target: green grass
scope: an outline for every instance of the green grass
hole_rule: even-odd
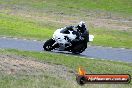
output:
[[[46,39],[51,38],[54,31],[58,28],[63,27],[69,24],[64,23],[61,23],[61,20],[63,20],[63,18],[67,21],[78,19],[78,22],[81,18],[87,20],[88,18],[85,19],[85,17],[83,18],[83,15],[87,15],[89,12],[88,10],[103,12],[102,11],[118,13],[119,13],[127,15],[131,15],[132,13],[132,0],[84,0],[85,1],[79,0],[44,0],[46,1],[40,0],[8,0],[10,1],[0,0],[0,4],[4,9],[1,10],[0,17],[0,36],[16,37],[23,38],[33,39],[42,40]],[[89,24],[90,34],[91,34],[95,35],[94,41],[89,44],[103,46],[115,47],[132,48],[132,33],[131,29],[126,31],[120,30],[113,30],[105,28],[99,28],[93,27]],[[74,17],[66,17],[65,19],[65,16],[69,16],[71,15],[75,15],[75,19]],[[57,15],[53,15],[52,13],[57,14],[59,14]],[[10,13],[12,13],[15,15],[10,15]],[[27,16],[31,16],[32,17],[27,17]],[[48,18],[43,18],[43,17],[47,17]],[[24,14],[24,16],[22,15],[20,14]],[[62,13],[60,14],[57,13]]]
[[[81,66],[85,68],[83,69],[86,69],[88,74],[92,73],[91,72],[95,74],[114,74],[112,73],[119,74],[128,74],[132,75],[132,70],[131,72],[132,66],[132,64],[130,63],[118,62],[106,60],[94,59],[87,58],[75,57],[73,55],[69,55],[67,56],[63,54],[58,54],[47,52],[32,52],[13,50],[2,50],[1,48],[0,53],[0,54],[17,55],[24,57],[30,57],[29,59],[35,58],[37,61],[46,62],[48,63],[62,65],[68,67],[73,70],[77,72],[78,67]],[[75,77],[72,78],[74,78],[73,81],[63,80],[65,79],[59,78],[55,78],[51,76],[48,74],[40,75],[36,76],[28,75],[10,75],[2,74],[4,75],[0,75],[0,88],[20,88],[18,87],[23,88],[43,88],[43,87],[47,88],[51,87],[56,88],[80,88],[80,86],[75,83]],[[117,87],[122,88],[130,88],[131,86],[131,84],[95,84],[91,84],[81,87],[84,88],[96,88],[100,87],[105,88],[113,88]]]
[[[6,36],[24,38],[42,40],[52,37],[52,33],[54,32],[56,28],[59,28],[64,26],[64,24],[50,21],[49,20],[57,21],[64,17],[62,16],[76,16],[77,19],[84,19],[87,14],[92,14],[91,17],[94,17],[95,15],[99,16],[99,14],[103,14],[102,16],[110,14],[118,14],[117,18],[121,16],[121,17],[128,18],[132,15],[132,0],[0,0],[0,36]],[[46,52],[32,52],[13,50],[0,50],[0,54],[9,54],[18,55],[26,57],[32,57],[39,61],[62,65],[66,66],[70,68],[75,71],[77,71],[77,68],[80,66],[84,67],[87,71],[87,73],[91,73],[91,71],[94,73],[105,73],[103,74],[115,73],[119,74],[121,73],[128,74],[132,75],[132,67],[131,63],[118,62],[105,60],[93,59],[87,58],[75,57],[71,55],[67,56],[62,54],[57,54]],[[12,75],[0,74],[0,88],[52,88],[103,88],[101,87],[108,88],[114,88],[112,87],[121,88],[131,88],[132,84],[115,84],[101,84],[95,85],[91,84],[81,87],[75,83],[72,83],[74,80],[72,82],[59,78],[53,77],[48,74],[40,75],[42,76],[22,75]],[[94,35],[95,37],[94,41],[89,44],[95,45],[108,46],[117,47],[132,48],[132,31],[128,30],[124,31],[118,30],[109,30],[104,28],[100,29],[98,28],[90,27],[90,33]],[[38,19],[38,17],[45,17],[45,13],[50,19],[44,19],[42,18]],[[25,17],[32,14],[34,19]],[[51,18],[50,17],[51,15],[58,14],[55,18]],[[24,16],[20,14],[24,14],[27,16]],[[69,20],[73,20],[71,19],[66,19]],[[12,15],[9,14],[14,14]]]
[[[46,39],[51,38],[53,33],[57,27],[58,26],[51,25],[50,24],[39,21],[37,21],[32,19],[28,19],[15,16],[8,15],[4,14],[0,14],[0,35],[2,36],[6,36],[15,37],[24,38],[33,39],[42,40]],[[132,31],[130,30],[123,31],[121,30],[115,30],[101,29],[96,28],[92,27],[88,29],[90,29],[90,34],[93,34],[95,37],[93,43],[92,41],[92,45],[96,45],[107,46],[117,47],[132,48]]]
[[[71,81],[60,79],[62,78],[56,78],[45,75],[41,76],[29,76],[31,75],[25,76],[20,76],[4,75],[0,75],[0,88],[100,88],[98,87],[105,88],[131,88],[131,84],[87,84],[83,86],[78,85],[75,81],[75,80],[71,82]]]
[[[80,87],[76,84],[71,84],[69,80],[69,82],[63,79],[59,78],[57,78],[47,75],[43,74],[45,75],[31,76],[33,75],[20,75],[22,76],[16,75],[0,75],[0,88],[78,88]]]
[[[78,56],[79,57],[74,57],[73,55],[69,55],[67,56],[63,54],[58,54],[47,52],[34,52],[22,51],[14,50],[10,49],[12,50],[1,50],[0,53],[4,53],[2,54],[6,53],[19,55],[21,56],[32,57],[36,58],[38,60],[50,63],[63,65],[73,69],[76,70],[78,70],[76,69],[80,66],[85,67],[88,72],[91,71],[94,73],[130,73],[132,76],[132,70],[131,72],[132,67],[131,63],[115,62],[116,61],[103,60],[103,61],[99,59],[92,59],[86,58],[84,59]]]
[[[1,35],[5,36],[4,35],[16,37],[21,37],[30,38],[43,39],[50,38],[48,37],[52,36],[53,31],[48,27],[43,27],[38,24],[34,21],[30,21],[26,20],[13,16],[13,17],[11,16],[0,14],[0,35]]]
[[[1,4],[6,4],[4,5],[11,6],[16,5],[28,7],[37,9],[41,10],[40,9],[47,11],[49,11],[62,12],[66,14],[68,13],[75,14],[75,12],[80,12],[78,11],[84,12],[88,10],[94,10],[96,11],[101,10],[99,11],[113,12],[125,14],[127,14],[131,15],[132,13],[132,0],[82,0],[84,1],[80,0],[44,0],[46,1],[40,0],[21,0],[23,1],[17,0],[13,0],[9,1],[1,0],[0,3]]]
[[[132,39],[131,41],[132,38],[132,34],[131,36],[132,32],[131,30],[122,31],[124,30],[121,31],[117,30],[100,29],[99,28],[93,29],[95,28],[92,29],[91,27],[90,33],[91,31],[91,35],[92,33],[95,37],[93,42],[90,42],[94,45],[99,45],[103,46],[116,47],[131,48],[132,48]]]

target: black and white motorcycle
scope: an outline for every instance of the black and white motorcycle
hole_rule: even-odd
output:
[[[45,42],[43,46],[44,50],[48,51],[55,50],[68,51],[73,53],[76,54],[82,53],[87,47],[87,43],[91,41],[93,41],[94,36],[93,35],[89,35],[89,31],[87,30],[86,29],[86,28],[80,28],[84,26],[85,27],[84,22],[79,22],[81,23],[77,26],[79,27],[74,27],[72,26],[59,29],[56,30],[53,35],[53,38],[50,39]],[[80,33],[82,32],[78,29],[84,30],[83,33]]]

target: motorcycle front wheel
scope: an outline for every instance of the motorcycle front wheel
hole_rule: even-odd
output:
[[[49,51],[53,50],[53,46],[52,46],[55,42],[55,40],[51,39],[50,39],[46,41],[43,46],[44,50]]]

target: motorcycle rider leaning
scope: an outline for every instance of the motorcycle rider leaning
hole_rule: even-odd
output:
[[[69,50],[76,47],[76,45],[81,45],[81,43],[85,44],[85,47],[87,47],[87,42],[89,42],[89,33],[87,29],[86,30],[85,22],[81,21],[77,26],[70,26],[64,27],[62,31],[60,31],[60,32],[68,34],[70,29],[72,31],[74,32],[71,32],[77,36],[74,40],[70,40],[66,35],[65,38],[65,39],[69,41],[71,44],[71,46],[67,47],[66,50]],[[60,52],[62,50],[65,50],[63,49],[64,47],[63,46],[59,48]],[[57,45],[59,44],[52,46],[54,47],[59,46]]]
[[[70,42],[74,48],[75,45],[81,44],[79,43],[85,42],[86,45],[84,46],[87,46],[87,42],[89,42],[89,33],[87,29],[86,30],[85,22],[81,21],[75,28],[77,29],[76,33],[75,31],[73,32],[77,35],[76,39],[75,39]]]
[[[87,47],[87,42],[89,42],[89,32],[86,28],[85,26],[85,22],[82,22],[82,21],[76,26],[70,26],[59,29],[56,30],[53,35],[53,38],[50,39],[45,42],[43,46],[44,50],[49,51],[56,49],[59,49],[65,51],[65,50],[68,51],[73,52],[71,53],[77,54],[82,53]]]

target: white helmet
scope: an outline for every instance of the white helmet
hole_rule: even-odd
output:
[[[79,24],[80,27],[82,27],[82,25],[85,25],[85,22],[83,21],[82,20]]]

